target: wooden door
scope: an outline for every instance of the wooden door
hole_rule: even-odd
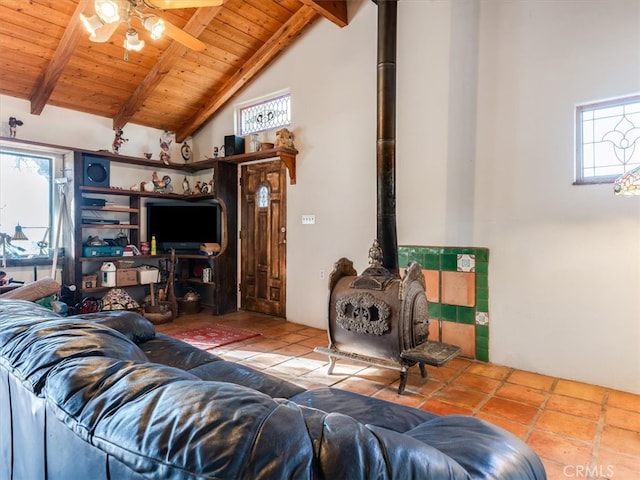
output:
[[[241,178],[241,284],[241,309],[285,318],[286,294],[286,168],[281,160],[242,166]]]

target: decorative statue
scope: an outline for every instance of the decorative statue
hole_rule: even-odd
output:
[[[373,267],[380,267],[383,258],[383,254],[382,250],[379,245],[379,241],[375,238],[369,252],[368,256],[369,258],[369,264]]]
[[[173,188],[171,184],[171,179],[168,175],[164,175],[161,180],[156,171],[152,172],[152,180],[154,187],[154,192],[169,193],[173,193]]]
[[[114,153],[118,154],[119,150],[123,143],[127,142],[129,140],[123,137],[123,129],[119,128],[115,130],[115,137],[112,144],[113,152]]]
[[[183,182],[183,191],[184,195],[189,195],[191,192],[190,185],[188,180],[186,176],[185,175]]]
[[[293,133],[286,128],[282,128],[276,131],[275,144],[274,143],[275,148],[282,147],[294,149],[295,147],[293,140],[295,139]]]
[[[16,131],[18,126],[22,126],[23,122],[20,120],[16,119],[16,117],[10,117],[8,122],[10,129],[10,138],[15,138],[16,136]]]
[[[170,132],[164,131],[160,139],[160,146],[161,150],[160,155],[160,160],[167,165],[169,165],[171,156],[170,151],[171,145],[173,140]]]

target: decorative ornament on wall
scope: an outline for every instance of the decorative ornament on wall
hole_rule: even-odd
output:
[[[169,166],[171,157],[170,151],[173,140],[173,134],[170,132],[165,130],[161,136],[159,141],[161,150],[160,155],[160,160],[165,164]]]
[[[614,185],[614,192],[616,195],[629,196],[640,195],[640,165],[624,174],[615,180]]]
[[[181,149],[181,154],[185,162],[189,162],[192,158],[192,152],[191,148],[187,142],[186,141],[182,144]]]

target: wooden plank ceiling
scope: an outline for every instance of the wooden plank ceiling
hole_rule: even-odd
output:
[[[156,11],[161,17],[201,40],[207,47],[201,51],[194,51],[166,36],[154,42],[136,18],[132,23],[146,46],[139,52],[131,51],[125,61],[123,46],[127,25],[122,22],[107,43],[92,43],[79,18],[80,14],[93,15],[93,0],[1,0],[0,5],[0,93],[30,101],[32,114],[40,114],[48,104],[113,119],[114,129],[131,123],[174,132],[179,143],[195,132],[238,92],[249,83],[319,18],[327,19],[340,27],[347,26],[346,0],[225,0],[220,7],[190,8]]]

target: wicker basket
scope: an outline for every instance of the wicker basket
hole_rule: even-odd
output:
[[[156,305],[152,305],[148,303],[144,304],[143,316],[155,324],[161,324],[170,322],[174,319],[174,314],[171,308],[171,302],[161,301],[156,303]]]

